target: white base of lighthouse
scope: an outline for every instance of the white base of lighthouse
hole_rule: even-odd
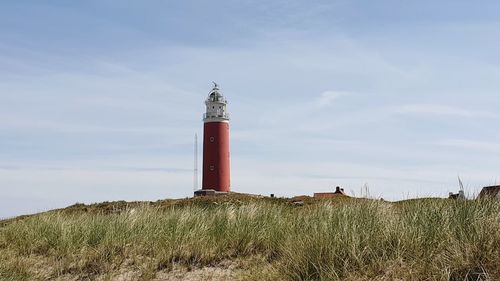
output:
[[[213,196],[226,195],[230,193],[231,192],[225,192],[217,191],[213,189],[201,189],[194,192],[194,197],[205,196]]]

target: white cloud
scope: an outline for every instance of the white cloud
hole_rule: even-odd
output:
[[[467,117],[471,118],[475,117],[480,118],[498,118],[498,114],[487,111],[472,110],[449,106],[434,104],[413,104],[409,105],[404,105],[397,107],[393,109],[394,112],[400,114],[410,114],[433,115],[454,116],[459,117]]]
[[[326,91],[321,93],[319,97],[316,99],[315,104],[316,105],[320,107],[326,107],[331,105],[337,100],[341,97],[348,95],[350,93],[345,92],[333,91]]]
[[[480,151],[491,153],[500,153],[500,142],[493,142],[473,140],[453,139],[446,139],[448,140],[443,140],[432,143],[435,145],[462,149]]]

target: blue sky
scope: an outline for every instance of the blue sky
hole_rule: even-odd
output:
[[[462,176],[469,194],[477,193],[483,185],[495,184],[500,178],[500,111],[500,53],[500,3],[495,1],[341,1],[95,1],[5,1],[0,4],[0,218],[65,206],[77,202],[93,202],[117,200],[152,200],[192,196],[193,134],[202,134],[203,103],[213,81],[217,81],[228,100],[231,118],[232,187],[233,191],[290,196],[329,190],[341,184],[350,194],[361,195],[366,184],[371,196],[394,200],[420,196],[446,196],[448,192],[457,190],[457,175]]]

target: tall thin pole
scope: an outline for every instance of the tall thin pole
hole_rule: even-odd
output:
[[[198,190],[198,140],[197,135],[195,132],[194,143],[194,168],[193,183],[193,187],[195,191]]]

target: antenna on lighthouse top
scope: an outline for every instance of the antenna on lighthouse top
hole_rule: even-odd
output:
[[[195,132],[194,141],[194,168],[193,183],[193,187],[195,191],[198,190],[198,142],[197,135]]]
[[[214,85],[214,88],[212,89],[219,89],[218,84],[216,82],[212,81]]]

